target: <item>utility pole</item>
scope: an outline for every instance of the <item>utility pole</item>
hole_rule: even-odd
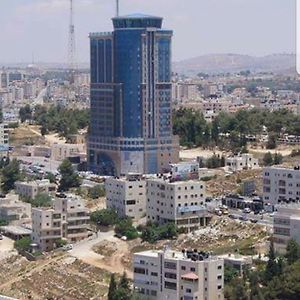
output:
[[[72,84],[74,82],[75,64],[76,51],[75,38],[75,32],[74,17],[74,13],[73,0],[70,0],[70,17],[69,32],[68,51],[68,64],[70,75],[70,80]]]

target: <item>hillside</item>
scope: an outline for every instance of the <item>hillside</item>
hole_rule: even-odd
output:
[[[173,63],[173,71],[181,74],[194,75],[200,72],[209,73],[218,73],[237,72],[245,70],[249,70],[253,72],[269,72],[280,73],[293,72],[296,64],[295,59],[295,55],[291,54],[276,54],[259,57],[246,55],[230,54],[211,54],[197,57]]]

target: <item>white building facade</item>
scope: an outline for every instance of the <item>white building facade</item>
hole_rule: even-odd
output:
[[[142,175],[138,174],[129,174],[125,177],[121,178],[116,178],[112,177],[106,179],[105,183],[106,197],[106,202],[107,208],[115,210],[120,217],[129,217],[133,219],[138,220],[146,215],[146,182]]]
[[[283,205],[277,207],[277,211],[274,215],[273,228],[273,239],[275,250],[279,253],[285,253],[287,244],[288,244],[289,240],[294,239],[300,244],[300,204],[291,204],[289,205]]]
[[[210,257],[204,253],[200,253],[192,251],[185,251],[179,252],[170,250],[160,251],[150,251],[135,253],[133,262],[134,270],[134,288],[136,292],[151,300],[153,299],[162,300],[166,299],[179,300],[217,300],[224,299],[223,293],[224,283],[224,263],[222,259],[215,257]]]
[[[271,205],[275,205],[281,203],[288,203],[299,202],[300,198],[300,171],[298,167],[294,169],[283,168],[275,167],[268,167],[263,169],[263,197],[264,203],[270,203]]]
[[[228,156],[225,160],[225,165],[230,171],[235,172],[247,169],[257,169],[259,168],[259,164],[258,159],[254,158],[252,154],[245,153],[240,155],[229,157]]]
[[[88,209],[84,205],[82,199],[75,197],[69,197],[65,198],[57,198],[52,209],[44,208],[32,208],[32,241],[37,244],[42,251],[49,251],[56,247],[56,242],[61,239],[65,240],[71,243],[77,242],[88,237],[88,232],[87,228],[90,218]]]

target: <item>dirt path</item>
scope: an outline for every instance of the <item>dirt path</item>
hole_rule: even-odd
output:
[[[74,248],[70,251],[70,255],[75,257],[83,261],[83,262],[94,266],[108,271],[112,273],[117,273],[122,274],[125,270],[129,278],[133,278],[132,270],[128,270],[122,263],[122,258],[129,254],[129,248],[127,243],[115,237],[113,230],[108,232],[103,232],[99,233],[97,238],[82,242],[74,246]],[[109,257],[104,257],[104,256],[93,251],[92,248],[104,240],[118,244],[118,250]]]

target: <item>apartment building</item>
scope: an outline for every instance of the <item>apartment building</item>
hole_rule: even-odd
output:
[[[268,167],[263,169],[263,197],[264,203],[269,203],[273,205],[281,203],[299,202],[300,198],[300,172],[299,167],[292,169],[277,167]]]
[[[215,300],[224,299],[223,291],[224,285],[224,260],[216,257],[211,257],[205,253],[194,251],[185,251],[179,252],[170,250],[160,251],[149,250],[144,252],[135,253],[133,262],[134,270],[134,288],[137,293],[145,295],[146,299],[153,299],[162,300],[166,299],[179,300],[190,300],[194,299],[201,300]]]
[[[183,228],[187,232],[199,229],[202,226],[206,226],[210,219],[211,218],[205,206],[205,200],[206,196],[205,183],[199,180],[199,169],[198,164],[187,164],[183,163],[181,164],[172,165],[172,171],[170,175],[160,175],[156,178],[148,179],[147,182],[147,205],[146,203],[147,220],[154,223],[164,224],[170,222],[174,222],[179,228]]]
[[[7,156],[9,149],[9,131],[8,124],[2,123],[0,123],[0,157],[4,157]]]
[[[87,227],[90,218],[88,209],[84,205],[82,198],[71,196],[70,195],[65,198],[57,198],[54,202],[53,208],[32,208],[32,241],[37,244],[42,251],[49,251],[55,248],[57,240],[63,239],[71,243],[74,243],[83,239],[87,238],[88,234]]]
[[[277,207],[277,211],[274,215],[273,228],[273,239],[275,250],[279,253],[283,253],[286,251],[286,247],[290,239],[294,239],[300,244],[300,204],[292,204],[286,205],[281,205]]]
[[[259,166],[258,159],[254,158],[252,154],[245,153],[239,155],[227,157],[225,160],[225,166],[227,166],[230,171],[235,172],[240,171],[246,169],[255,169],[259,168]]]
[[[64,159],[68,158],[82,154],[86,154],[86,145],[84,144],[53,144],[51,147],[51,159],[59,161],[63,161]]]
[[[8,194],[3,197],[0,197],[0,219],[8,221],[8,222],[13,221],[32,218],[31,217],[31,204],[20,201],[19,200],[19,196],[15,194]]]
[[[117,212],[120,217],[129,217],[133,219],[138,220],[146,215],[146,181],[144,177],[140,174],[129,174],[125,177],[121,178],[115,177],[107,178],[105,182],[106,198],[106,202],[107,208],[113,209]]]
[[[47,193],[55,193],[57,188],[56,184],[52,183],[49,182],[51,181],[47,179],[44,179],[40,180],[36,180],[28,182],[24,182],[18,181],[15,184],[15,189],[16,193],[24,197],[33,198],[35,198],[38,194]]]

